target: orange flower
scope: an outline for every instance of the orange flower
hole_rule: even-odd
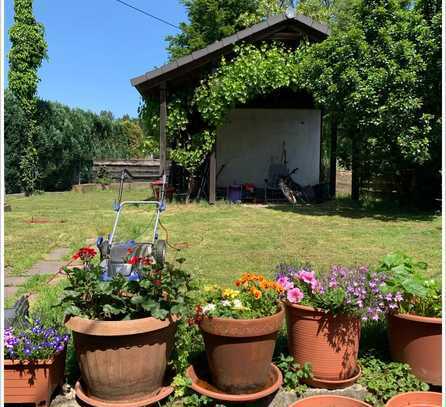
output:
[[[255,298],[256,299],[260,299],[262,296],[262,292],[256,288],[254,287],[252,287],[251,292]]]

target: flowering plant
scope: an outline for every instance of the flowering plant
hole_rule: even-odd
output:
[[[416,262],[410,257],[402,253],[391,253],[383,258],[378,267],[378,271],[388,276],[385,282],[384,290],[388,296],[399,296],[400,300],[397,307],[392,311],[403,313],[410,313],[427,317],[441,317],[442,304],[441,303],[441,286],[438,280],[426,278],[427,263],[421,262]]]
[[[4,329],[4,351],[5,359],[33,360],[44,359],[49,359],[57,353],[64,350],[70,337],[51,327],[45,329],[40,320],[34,320],[30,319],[22,328],[17,327]]]
[[[65,314],[99,320],[111,320],[134,319],[152,316],[159,319],[164,319],[171,314],[181,315],[187,307],[192,290],[190,275],[180,268],[185,259],[178,259],[179,267],[175,267],[167,262],[162,268],[154,262],[153,257],[136,257],[129,251],[126,261],[134,266],[130,279],[118,274],[105,277],[102,268],[93,261],[96,253],[93,249],[82,248],[73,256],[83,261],[83,266],[72,269],[65,269],[69,284],[65,289],[62,303],[65,307]]]
[[[283,289],[282,299],[292,304],[300,304],[315,307],[336,314],[344,314],[359,317],[363,320],[377,320],[384,316],[388,310],[397,308],[402,298],[400,292],[393,295],[386,293],[383,289],[387,278],[385,273],[372,272],[365,266],[350,269],[342,266],[332,266],[330,272],[324,276],[317,276],[315,272],[308,267],[296,268],[292,266],[282,264],[277,267],[279,271],[276,281]]]
[[[267,280],[264,276],[246,273],[235,281],[236,289],[228,288],[222,288],[215,285],[205,287],[200,299],[200,304],[196,306],[195,322],[199,322],[203,316],[212,317],[221,317],[239,319],[252,319],[270,316],[278,312],[279,302],[278,294],[282,292],[282,287],[278,285],[275,281]]]

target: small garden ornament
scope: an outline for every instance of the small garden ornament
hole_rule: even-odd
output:
[[[63,302],[66,306],[67,321],[65,325],[73,331],[74,342],[81,373],[81,381],[76,384],[76,392],[79,398],[88,404],[95,405],[110,403],[144,406],[155,402],[169,394],[173,388],[163,386],[166,368],[173,345],[177,321],[187,303],[190,279],[187,273],[168,264],[163,268],[157,267],[152,257],[137,258],[129,251],[127,260],[132,263],[137,262],[141,263],[139,279],[126,279],[119,273],[103,282],[101,267],[93,262],[96,252],[90,248],[83,248],[74,256],[81,259],[84,264],[82,268],[67,270],[69,285],[66,290]]]
[[[384,257],[378,269],[389,276],[385,285],[386,297],[397,299],[398,306],[394,307],[388,318],[388,331],[390,350],[393,360],[409,364],[414,374],[422,380],[433,385],[442,385],[441,359],[442,345],[441,292],[441,287],[439,281],[426,278],[427,264],[416,262],[411,258],[401,253],[394,253]]]
[[[300,366],[308,362],[311,366],[313,378],[305,381],[314,387],[335,388],[346,387],[354,383],[360,375],[360,369],[357,363],[361,326],[361,321],[380,319],[393,303],[388,301],[381,290],[383,276],[370,272],[366,266],[353,269],[334,265],[326,277],[320,277],[308,267],[296,267],[280,264],[276,281],[283,289],[282,298],[286,311],[289,351]]]
[[[16,327],[5,329],[4,334],[4,402],[9,403],[18,403],[22,404],[29,403],[39,406],[49,406],[51,396],[56,388],[64,384],[65,351],[69,336],[62,333],[53,328],[47,328],[38,320],[29,320],[20,328]]]

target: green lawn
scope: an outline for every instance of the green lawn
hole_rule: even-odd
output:
[[[170,259],[177,255],[187,258],[186,265],[195,275],[217,283],[229,283],[242,272],[248,271],[273,275],[275,266],[280,262],[303,261],[312,263],[315,268],[322,270],[334,263],[347,265],[364,264],[374,265],[382,256],[391,251],[400,250],[429,263],[431,276],[441,276],[441,216],[427,213],[403,212],[397,210],[367,209],[353,206],[349,200],[341,200],[306,207],[245,205],[240,206],[221,203],[213,206],[205,204],[171,204],[161,218],[168,231],[170,244],[182,247],[180,254],[169,248]],[[59,193],[46,193],[28,198],[20,197],[7,197],[13,211],[5,213],[5,267],[13,274],[23,273],[55,247],[68,245],[73,251],[87,241],[110,232],[114,218],[112,203],[115,196],[115,191],[99,191],[86,193],[67,192]],[[141,208],[135,208],[127,212],[123,219],[122,237],[135,237],[148,227],[153,213]],[[147,197],[146,189],[126,192],[125,199],[142,199]],[[48,223],[29,223],[32,219]]]

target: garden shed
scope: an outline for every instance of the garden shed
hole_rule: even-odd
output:
[[[319,183],[321,174],[321,144],[322,112],[315,108],[312,96],[304,92],[294,92],[289,89],[281,89],[270,94],[251,100],[242,106],[235,106],[229,113],[223,125],[217,129],[216,143],[209,157],[206,169],[209,178],[208,187],[209,202],[214,202],[216,198],[216,191],[234,184],[250,184],[261,190],[265,187],[265,180],[269,180],[273,168],[285,164],[289,170],[299,167],[295,177],[296,181],[304,185]],[[167,93],[196,84],[212,72],[223,56],[230,57],[234,52],[234,46],[242,43],[257,44],[277,41],[294,46],[303,41],[319,42],[325,39],[329,34],[329,28],[305,16],[287,13],[282,15],[272,16],[262,22],[243,30],[143,75],[131,79],[131,83],[143,97],[156,98],[160,103],[160,172],[166,169],[166,145]]]

